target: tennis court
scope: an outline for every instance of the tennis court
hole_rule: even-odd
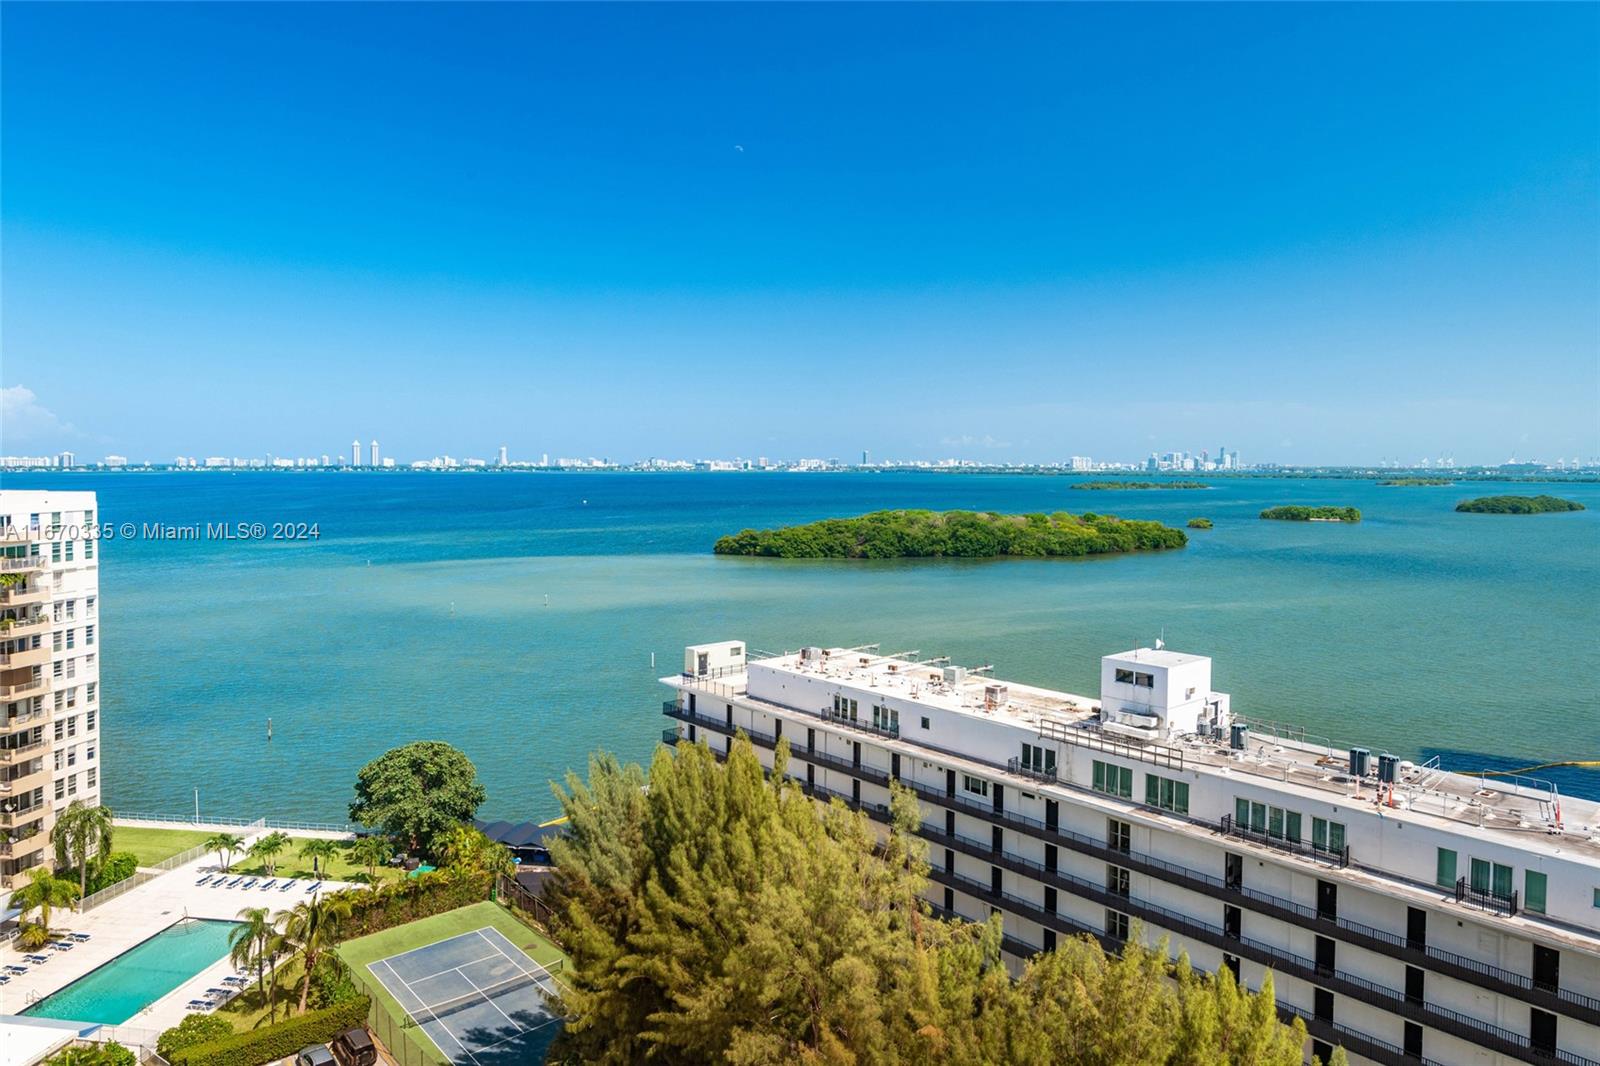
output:
[[[554,974],[529,958],[497,929],[487,926],[368,964],[369,973],[384,986],[415,1023],[451,1062],[463,1066],[500,1066],[543,1062],[546,1049],[559,1030],[549,1000],[558,992]]]

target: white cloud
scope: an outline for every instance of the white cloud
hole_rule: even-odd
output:
[[[970,435],[964,435],[957,437],[946,437],[941,439],[940,443],[945,446],[974,448],[1006,448],[1011,446],[1009,441],[998,440],[992,436],[988,435],[977,437]]]
[[[49,450],[66,441],[81,437],[81,433],[69,423],[62,420],[52,411],[41,405],[33,391],[24,386],[16,385],[0,389],[0,450],[9,454],[26,452],[29,448]]]

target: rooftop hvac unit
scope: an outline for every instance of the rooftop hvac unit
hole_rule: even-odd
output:
[[[1248,726],[1242,723],[1233,723],[1230,728],[1230,749],[1242,751],[1246,748],[1248,740]]]
[[[1397,781],[1397,769],[1399,760],[1397,756],[1385,752],[1378,755],[1379,779],[1380,783],[1391,784]]]
[[[998,708],[1005,705],[1008,701],[1008,689],[1006,685],[1000,684],[985,685],[985,706],[992,708]]]
[[[1350,748],[1349,753],[1349,766],[1350,774],[1357,778],[1366,778],[1370,768],[1370,750],[1362,748]]]
[[[962,684],[966,678],[966,672],[965,668],[957,666],[949,666],[942,669],[942,678],[945,683],[954,686]]]
[[[802,661],[818,661],[822,658],[823,650],[819,647],[804,647],[801,652],[801,657]]]

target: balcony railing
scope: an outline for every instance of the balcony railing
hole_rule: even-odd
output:
[[[40,740],[16,747],[0,748],[0,763],[13,763],[19,760],[26,759],[43,752],[48,746],[48,740]]]
[[[1472,887],[1467,878],[1463,877],[1455,881],[1454,896],[1456,902],[1463,903],[1487,911],[1513,916],[1517,915],[1519,908],[1519,893],[1514,889],[1507,895]]]
[[[1048,783],[1057,783],[1059,779],[1055,767],[1041,768],[1025,764],[1019,757],[1011,757],[1008,761],[1007,767],[1009,772],[1021,776]]]
[[[668,745],[674,746],[679,743],[680,739],[678,730],[674,729],[663,729],[661,738],[662,742]]]
[[[1257,903],[1257,908],[1286,921],[1293,915],[1302,925],[1336,927],[1359,945],[1413,964],[1431,960],[1438,972],[1513,995],[1547,995],[1560,1002],[1543,1001],[1547,1007],[1581,1015],[1600,1024],[1600,1000],[1566,988],[1537,988],[1529,977],[1429,945],[1418,945],[1405,936],[1341,917],[1331,918],[1306,905],[1250,887],[1230,885],[1222,879],[1145,853],[1115,850],[1105,839],[1093,837],[1010,810],[996,810],[991,805],[917,781],[901,779],[901,783],[927,802],[1019,828],[1040,839],[1059,841],[1082,853],[1110,862],[1114,862],[1217,898],[1232,894]],[[892,778],[887,772],[792,742],[792,757],[846,773],[885,787]],[[778,737],[739,726],[730,729],[724,720],[688,711],[667,700],[662,709],[669,716],[723,733],[745,732],[756,745],[773,748]],[[1312,855],[1322,864],[1348,862],[1349,849],[1331,852],[1238,830],[1230,817],[1223,818],[1224,834],[1271,845],[1287,845],[1283,850]],[[816,786],[814,791],[850,802],[852,797]],[[988,852],[990,844],[973,841],[973,846]]]
[[[48,679],[42,676],[24,682],[0,687],[0,699],[9,699],[44,691],[47,684]]]
[[[886,727],[859,720],[845,712],[838,711],[830,707],[824,707],[820,713],[821,718],[836,722],[849,728],[856,729],[870,734],[893,739],[899,738],[900,732],[898,724],[894,724]]]
[[[1348,844],[1337,850],[1318,846],[1308,841],[1295,841],[1270,835],[1265,829],[1260,830],[1236,822],[1232,815],[1225,815],[1220,819],[1219,832],[1225,835],[1237,836],[1258,844],[1343,868],[1350,864],[1350,848]]]
[[[8,556],[0,557],[0,572],[22,572],[39,569],[45,566],[47,561],[43,555],[31,555],[29,556]]]

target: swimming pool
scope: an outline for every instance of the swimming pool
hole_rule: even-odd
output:
[[[28,1016],[119,1025],[229,953],[228,936],[239,923],[185,918],[21,1012]]]

